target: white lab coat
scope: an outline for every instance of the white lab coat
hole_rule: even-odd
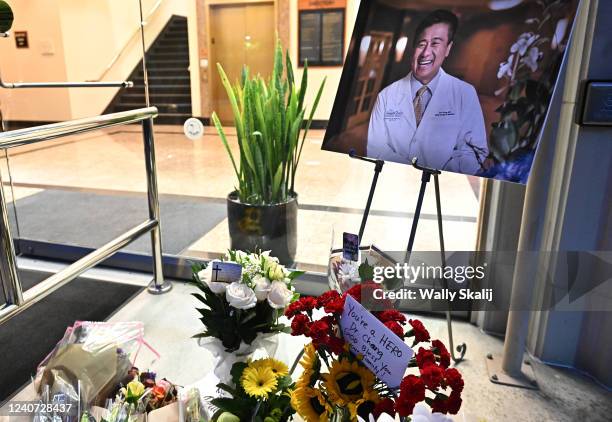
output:
[[[474,175],[488,154],[485,126],[482,110],[474,87],[467,83],[446,73],[440,68],[440,79],[417,129],[410,80],[410,74],[390,85],[380,92],[370,118],[367,145],[367,155],[372,158],[409,164],[416,156],[420,165],[435,169]]]

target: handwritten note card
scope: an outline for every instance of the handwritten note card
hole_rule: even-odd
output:
[[[381,380],[392,388],[398,388],[414,351],[373,315],[351,296],[347,295],[344,309],[340,323],[344,338],[349,344],[353,354],[363,356],[362,362]]]

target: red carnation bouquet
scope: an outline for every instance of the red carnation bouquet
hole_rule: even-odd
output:
[[[456,414],[461,407],[464,382],[459,371],[450,367],[451,357],[445,345],[439,340],[431,340],[429,333],[421,321],[407,318],[388,303],[383,303],[383,309],[372,312],[383,324],[412,347],[415,352],[408,365],[408,372],[397,389],[390,389],[360,362],[360,356],[354,356],[342,336],[340,321],[346,297],[350,295],[365,306],[375,297],[374,292],[382,286],[373,282],[365,282],[354,286],[343,294],[331,290],[317,298],[304,297],[288,306],[284,314],[291,320],[292,335],[309,337],[313,342],[306,346],[304,359],[300,362],[305,371],[297,383],[292,402],[297,411],[306,421],[327,419],[344,420],[355,420],[362,418],[367,421],[372,414],[376,419],[383,413],[404,418],[411,415],[416,404],[422,402],[426,403],[432,411],[444,414]],[[315,397],[318,405],[310,406]],[[378,301],[376,309],[380,309],[382,301]]]

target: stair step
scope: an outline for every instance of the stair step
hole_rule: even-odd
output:
[[[178,104],[168,103],[170,104],[156,103],[152,102],[151,105],[157,107],[160,113],[170,113],[187,114],[191,114],[191,104]],[[125,111],[144,107],[143,106],[143,103],[119,103],[116,107],[116,111]]]
[[[189,85],[172,86],[166,85],[154,85],[149,87],[149,91],[150,95],[163,94],[191,94],[191,89]]]
[[[167,104],[171,103],[178,104],[191,104],[191,94],[157,93],[155,94],[150,94],[150,101],[153,103],[163,103]],[[121,96],[121,100],[125,103],[145,103],[145,97],[144,93],[133,93],[126,93]]]
[[[186,68],[182,68],[179,67],[175,68],[160,68],[158,69],[148,68],[148,73],[149,77],[156,76],[182,76],[189,77],[189,70]],[[143,70],[139,70],[139,72],[132,77],[143,77]]]
[[[154,119],[155,124],[178,125],[183,125],[186,120],[192,116],[191,114],[171,113],[164,113],[159,115]]]
[[[190,86],[190,80],[189,76],[149,76],[148,81],[150,86],[153,85],[170,85],[172,86],[183,85]],[[134,77],[133,81],[135,85],[144,85],[144,78],[141,76],[139,76],[135,78]]]
[[[188,52],[184,53],[180,52],[176,53],[163,52],[165,53],[152,52],[154,53],[149,52],[146,56],[148,60],[162,60],[187,61],[189,60],[189,56]]]
[[[167,31],[162,34],[162,38],[165,39],[173,39],[177,38],[182,39],[187,39],[188,35],[186,31]]]
[[[149,51],[149,55],[152,51],[153,54],[161,53],[159,54],[168,53],[189,53],[188,45],[184,45],[186,46],[181,46],[163,47],[155,46]]]
[[[161,47],[180,48],[184,48],[189,45],[188,44],[188,40],[172,40],[174,39],[166,40],[161,39],[156,42],[156,47]]]
[[[181,68],[187,71],[189,64],[187,61],[170,61],[149,60],[147,63],[147,68],[155,70],[161,69],[174,68]]]

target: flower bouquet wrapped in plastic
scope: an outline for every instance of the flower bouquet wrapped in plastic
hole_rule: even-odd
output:
[[[277,346],[275,335],[280,332],[289,332],[288,327],[278,321],[286,307],[298,297],[292,286],[293,280],[304,272],[296,271],[289,271],[267,252],[247,254],[241,251],[229,251],[223,261],[213,261],[207,264],[196,264],[192,266],[194,283],[201,292],[192,294],[205,306],[197,309],[201,316],[200,320],[205,326],[204,331],[194,336],[199,339],[199,344],[210,350],[216,360],[214,374],[222,381],[227,380],[232,366],[236,361],[245,361],[259,349],[265,349],[265,356],[274,356]],[[234,280],[219,279],[214,270],[218,262],[239,264],[241,271]]]

